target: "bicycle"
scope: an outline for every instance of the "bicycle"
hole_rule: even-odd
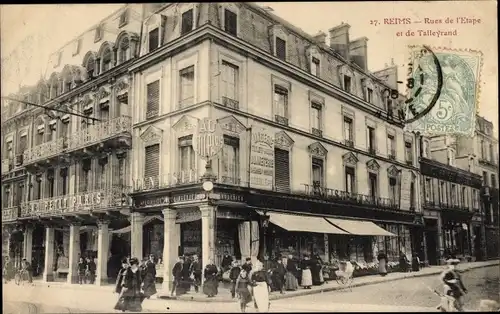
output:
[[[335,273],[336,276],[335,279],[338,285],[342,287],[347,287],[352,293],[352,288],[351,286],[354,278],[353,275],[353,269],[354,271],[352,264],[349,262],[341,261],[339,267],[339,271],[338,269]]]

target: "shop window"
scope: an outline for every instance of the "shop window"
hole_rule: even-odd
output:
[[[160,154],[160,144],[153,144],[155,145],[145,146],[145,153],[144,176],[146,184],[145,189],[153,189],[158,187],[159,180]]]
[[[180,99],[180,109],[190,106],[194,104],[194,88],[195,70],[194,65],[181,70],[179,73],[180,77],[180,93],[179,91]]]
[[[221,183],[239,185],[240,183],[240,177],[239,179],[240,169],[239,147],[240,143],[238,138],[228,136],[224,136],[224,146],[222,151],[221,166]]]
[[[181,21],[181,35],[183,35],[189,32],[193,29],[194,24],[193,13],[193,9],[190,9],[182,14]]]
[[[289,192],[290,188],[290,172],[289,157],[289,153],[287,150],[283,150],[275,147],[275,180],[276,190],[280,192]]]

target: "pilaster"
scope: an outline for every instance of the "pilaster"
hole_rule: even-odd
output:
[[[25,227],[24,236],[24,241],[23,258],[25,258],[30,264],[32,260],[32,253],[33,233],[33,227],[29,225]]]
[[[98,221],[98,253],[97,260],[96,284],[99,285],[107,284],[108,280],[107,273],[107,265],[110,246],[109,222],[107,221]]]
[[[131,257],[135,257],[142,261],[143,255],[143,235],[144,215],[141,213],[135,212],[130,215],[131,223]]]
[[[215,231],[216,207],[206,204],[199,206],[201,212],[202,220],[202,264],[204,269],[209,262],[215,262]]]
[[[169,208],[162,209],[164,220],[164,237],[163,258],[162,256],[163,264],[163,278],[162,291],[160,292],[160,296],[169,296],[172,289],[173,281],[172,274],[171,272],[175,264],[178,253],[178,247],[176,239],[177,237],[176,218],[177,210]]]
[[[48,282],[54,280],[53,268],[54,254],[55,231],[53,227],[47,227],[46,229],[45,242],[44,247],[45,245],[45,257],[43,277],[43,281]]]
[[[69,270],[67,278],[67,283],[78,283],[78,263],[79,259],[80,237],[80,225],[74,223],[70,225],[69,234],[69,253],[68,251],[69,259]]]

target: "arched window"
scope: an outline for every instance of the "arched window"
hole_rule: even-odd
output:
[[[120,43],[118,51],[118,64],[120,64],[129,60],[130,58],[131,53],[130,48],[130,43],[128,38],[123,38],[123,39]]]
[[[110,69],[112,64],[112,53],[110,49],[106,49],[102,56],[102,58],[101,73],[102,73]]]
[[[51,82],[50,89],[50,98],[52,99],[60,95],[60,92],[59,83],[57,79],[53,79]]]
[[[87,71],[88,77],[90,78],[94,77],[97,73],[95,73],[95,58],[91,56],[88,60],[86,64],[85,63],[85,67]]]

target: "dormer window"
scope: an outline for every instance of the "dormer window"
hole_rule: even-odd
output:
[[[347,75],[344,75],[344,90],[349,93],[351,93],[351,77]]]
[[[98,25],[100,26],[96,27],[95,32],[94,42],[97,42],[101,40],[103,35],[103,27],[102,25]]]
[[[129,11],[127,8],[120,16],[119,23],[119,27],[121,27],[125,26],[128,22],[129,15]]]
[[[149,47],[149,52],[150,52],[158,48],[159,46],[159,28],[154,28],[156,29],[151,30],[148,35]]]
[[[286,42],[284,39],[277,37],[275,38],[276,52],[276,57],[284,61],[286,61]]]
[[[182,14],[181,27],[181,35],[182,35],[186,34],[192,30],[193,30],[194,24],[193,13],[193,9],[190,9]]]
[[[367,99],[366,99],[368,103],[372,103],[373,99],[373,90],[371,88],[367,88]]]
[[[312,57],[311,66],[311,73],[316,76],[319,77],[320,75],[320,60],[318,58]]]
[[[109,70],[111,68],[112,62],[112,54],[110,49],[107,49],[102,56],[102,66],[101,73],[102,73]]]
[[[234,36],[237,36],[237,14],[230,10],[226,9],[224,11],[224,28],[226,32]]]
[[[74,44],[73,56],[75,56],[79,54],[81,46],[82,39],[80,38],[76,40]]]

